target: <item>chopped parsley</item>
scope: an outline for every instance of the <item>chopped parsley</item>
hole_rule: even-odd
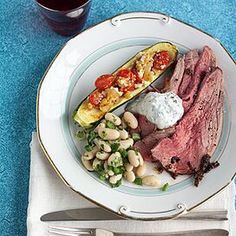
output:
[[[111,184],[112,188],[119,187],[121,185],[122,181],[122,179],[119,180],[119,182],[118,180],[116,184]]]
[[[132,139],[135,141],[137,141],[141,139],[141,137],[139,133],[132,133]]]
[[[161,191],[167,191],[168,187],[169,187],[169,183],[165,183],[161,188]]]
[[[138,185],[142,185],[142,178],[138,177],[136,177],[134,181],[135,184]]]
[[[85,137],[85,132],[83,131],[78,131],[76,135],[79,140],[83,140]]]
[[[115,175],[122,174],[125,172],[125,168],[122,166],[118,167],[113,167],[113,170],[111,171],[113,171]]]
[[[93,145],[94,143],[95,138],[97,137],[97,133],[93,130],[92,130],[90,131],[89,131],[87,139],[88,143],[88,144]]]
[[[119,151],[124,162],[128,162],[128,152],[124,149],[119,149]]]
[[[114,153],[118,151],[120,144],[118,143],[112,143],[111,145],[111,149],[112,153]]]
[[[106,127],[111,129],[115,129],[116,127],[114,123],[110,121],[106,121]]]
[[[95,171],[96,171],[98,175],[100,180],[105,181],[106,179],[106,171],[104,169],[103,165],[97,165],[95,169]]]
[[[103,181],[107,180],[106,179],[106,176],[104,175],[99,175],[99,179]]]
[[[122,158],[118,157],[116,158],[112,161],[111,162],[111,166],[115,167],[119,167],[123,165],[123,161]]]
[[[89,152],[90,151],[92,151],[93,147],[94,146],[88,144],[86,145],[85,146],[85,150]]]

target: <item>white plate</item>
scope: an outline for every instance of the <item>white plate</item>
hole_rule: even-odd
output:
[[[228,185],[235,175],[236,163],[234,156],[236,152],[236,106],[236,82],[235,78],[236,70],[234,61],[220,43],[209,35],[193,27],[168,16],[158,13],[137,12],[120,15],[105,21],[83,32],[68,42],[58,54],[49,67],[42,80],[38,90],[37,105],[37,131],[41,145],[51,164],[66,184],[73,190],[101,206],[107,209],[130,218],[150,220],[151,219],[164,219],[174,217],[190,210],[207,200]],[[74,125],[71,118],[74,108],[93,90],[96,77],[102,74],[112,72],[138,51],[159,41],[168,41],[176,44],[180,52],[195,48],[201,48],[205,45],[209,45],[214,51],[218,60],[218,65],[223,69],[225,81],[226,98],[223,130],[219,144],[212,158],[219,161],[220,167],[208,173],[197,188],[193,186],[191,178],[185,176],[177,178],[166,192],[162,192],[158,189],[141,187],[125,184],[118,188],[113,189],[92,174],[85,170],[80,161],[81,148],[74,136]],[[163,175],[164,182],[172,179],[167,175]]]

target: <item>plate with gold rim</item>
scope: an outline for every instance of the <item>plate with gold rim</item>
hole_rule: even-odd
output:
[[[145,220],[164,219],[172,218],[185,213],[194,208],[216,194],[225,187],[233,180],[236,170],[236,159],[232,158],[232,154],[236,151],[233,143],[236,137],[236,109],[235,105],[236,101],[234,94],[236,90],[236,80],[232,79],[236,72],[235,62],[220,42],[204,32],[192,26],[161,13],[149,12],[133,12],[116,16],[86,30],[67,42],[51,63],[39,85],[37,99],[37,132],[41,146],[55,171],[70,188],[95,203],[113,212],[128,218]],[[140,50],[162,41],[167,41],[176,45],[180,53],[184,53],[193,48],[201,48],[205,45],[209,45],[214,51],[224,74],[226,96],[224,106],[224,114],[223,129],[220,140],[212,159],[219,161],[220,167],[207,174],[198,188],[194,187],[192,178],[188,176],[182,176],[174,180],[166,173],[161,176],[163,182],[167,182],[171,185],[165,193],[158,188],[136,186],[126,183],[118,188],[112,188],[107,184],[97,178],[93,173],[89,173],[83,166],[80,160],[80,156],[83,151],[83,144],[79,143],[75,136],[76,127],[71,117],[75,108],[94,88],[94,81],[99,75],[112,72]],[[115,111],[118,115],[125,107],[121,107]],[[150,166],[150,173],[153,168]]]

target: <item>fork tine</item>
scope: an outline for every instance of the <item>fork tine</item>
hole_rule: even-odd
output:
[[[49,226],[47,227],[51,230],[54,230],[65,231],[73,233],[79,233],[83,234],[82,233],[87,235],[91,235],[93,230],[91,229],[87,229],[71,227],[55,226]]]

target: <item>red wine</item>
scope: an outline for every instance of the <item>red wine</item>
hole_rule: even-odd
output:
[[[87,2],[89,0],[37,0],[40,4],[48,8],[55,10],[63,11],[67,11],[81,6]]]
[[[81,31],[83,28],[87,19],[89,11],[91,4],[91,0],[37,0],[39,4],[39,8],[41,12],[44,16],[49,26],[56,32],[62,35],[69,36],[73,35]],[[53,10],[57,10],[56,12]]]

